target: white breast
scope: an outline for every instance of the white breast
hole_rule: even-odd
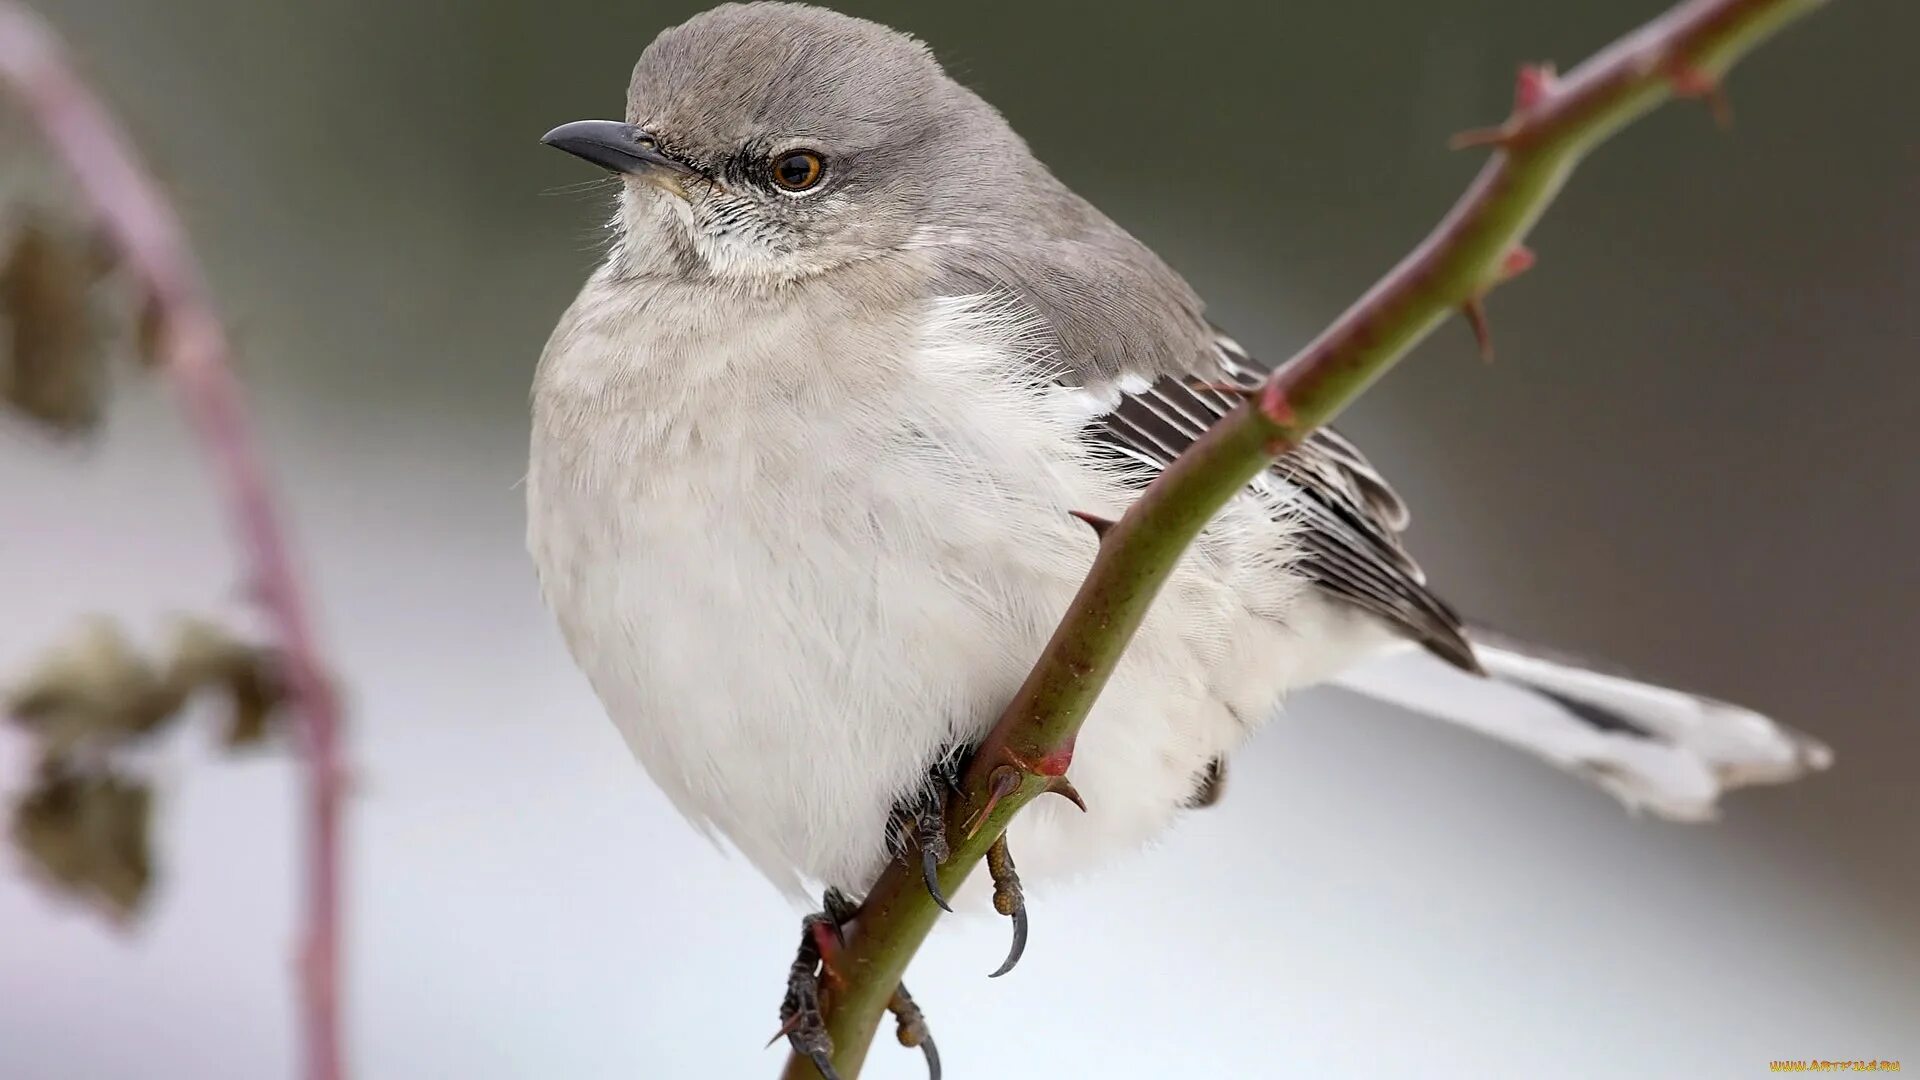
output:
[[[1073,435],[1086,416],[1084,393],[1054,386],[1011,307],[982,298],[901,305],[890,317],[848,317],[830,298],[799,296],[782,303],[595,281],[555,335],[538,380],[529,484],[529,542],[544,589],[575,657],[646,770],[688,817],[725,835],[772,880],[792,888],[809,879],[861,890],[884,859],[887,812],[947,746],[978,739],[1019,684],[1089,565],[1096,539],[1065,511],[1118,512],[1125,494],[1083,456]],[[1160,604],[1084,732],[1071,775],[1093,809],[1086,817],[1044,806],[1021,817],[1013,839],[1024,873],[1045,875],[1145,841],[1172,816],[1209,760],[1231,749],[1290,681],[1291,640],[1277,623],[1293,596],[1284,528],[1250,505],[1212,532]]]

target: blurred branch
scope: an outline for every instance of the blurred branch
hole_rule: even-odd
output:
[[[1434,231],[1367,293],[1176,460],[1102,536],[1094,565],[1036,666],[972,760],[947,816],[953,851],[938,871],[942,888],[951,896],[1022,807],[1049,790],[1071,795],[1064,781],[1079,727],[1183,552],[1217,512],[1273,461],[1335,415],[1451,314],[1464,312],[1485,348],[1484,295],[1533,258],[1520,244],[1582,156],[1603,139],[1672,96],[1706,98],[1719,118],[1727,115],[1719,81],[1735,60],[1789,21],[1819,6],[1824,0],[1690,0],[1628,35],[1562,78],[1546,65],[1520,71],[1513,114],[1500,127],[1461,136],[1455,145],[1493,147],[1493,157]],[[881,1014],[939,913],[915,871],[897,861],[884,872],[866,899],[844,945],[829,956],[825,1014],[835,1049],[832,1062],[843,1080],[857,1077]],[[817,1076],[812,1063],[793,1056],[784,1074],[791,1080]]]
[[[140,165],[131,145],[100,100],[72,68],[54,34],[40,19],[13,0],[0,0],[0,83],[16,94],[26,113],[70,172],[79,196],[140,293],[147,353],[169,380],[223,490],[245,554],[248,578],[272,625],[288,695],[299,717],[308,789],[308,908],[302,959],[307,1076],[312,1080],[335,1080],[342,1075],[339,992],[339,908],[340,706],[312,634],[302,593],[232,366],[228,342],[175,211]]]

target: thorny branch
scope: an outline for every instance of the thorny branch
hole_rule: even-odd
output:
[[[303,594],[232,365],[230,347],[176,213],[141,166],[131,145],[100,99],[77,74],[50,28],[14,0],[0,0],[0,86],[10,90],[71,175],[80,198],[141,295],[145,333],[153,359],[167,378],[226,495],[234,528],[244,549],[250,585],[270,620],[288,693],[298,716],[307,779],[307,914],[301,956],[306,1075],[312,1080],[337,1080],[343,1073],[339,996],[340,890],[339,816],[342,788],[340,704],[313,636]]]
[[[1065,780],[1077,731],[1156,595],[1195,536],[1255,475],[1342,409],[1453,312],[1464,313],[1485,349],[1484,294],[1533,262],[1521,242],[1586,151],[1671,96],[1705,98],[1721,120],[1728,114],[1720,80],[1734,61],[1785,24],[1821,5],[1825,0],[1687,0],[1561,77],[1546,65],[1521,69],[1513,113],[1500,127],[1461,136],[1454,145],[1492,147],[1492,158],[1433,232],[1369,291],[1162,473],[1118,522],[1101,529],[1095,564],[1035,667],[973,759],[949,815],[953,852],[939,869],[940,885],[951,896],[1022,807],[1045,792],[1073,795]],[[916,870],[896,862],[877,881],[832,963],[837,977],[823,1005],[842,1080],[857,1077],[879,1020],[912,957],[940,914]],[[817,1077],[813,1064],[794,1056],[784,1074],[790,1080]]]

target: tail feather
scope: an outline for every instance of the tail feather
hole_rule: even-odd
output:
[[[1712,819],[1720,793],[1744,785],[1785,782],[1831,765],[1832,752],[1820,742],[1743,707],[1598,671],[1530,647],[1488,642],[1489,635],[1475,634],[1475,651],[1487,675],[1473,675],[1416,648],[1389,654],[1343,673],[1335,683],[1351,690],[1447,720],[1520,747],[1586,777],[1630,806],[1677,820]]]

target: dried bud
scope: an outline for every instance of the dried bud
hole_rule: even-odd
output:
[[[0,398],[62,436],[89,432],[98,422],[106,391],[104,334],[96,314],[92,293],[99,267],[96,248],[73,230],[59,229],[38,221],[28,221],[0,240]]]

